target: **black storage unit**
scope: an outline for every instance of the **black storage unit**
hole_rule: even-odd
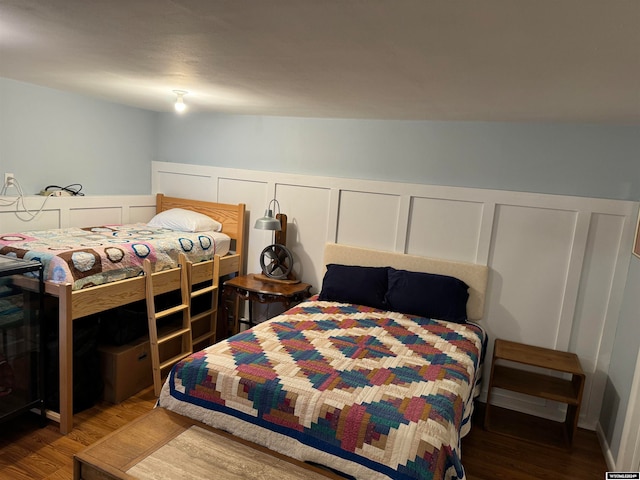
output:
[[[46,419],[44,404],[44,336],[42,332],[43,301],[44,297],[43,268],[40,262],[4,256],[0,257],[0,422],[16,416],[32,409],[39,409],[44,426]]]
[[[98,350],[98,344],[100,325],[100,318],[97,314],[73,320],[73,413],[77,413],[93,406],[101,399],[103,391],[103,381],[100,366],[100,356]],[[43,326],[43,335],[45,339],[45,405],[48,409],[59,413],[59,336],[57,310],[57,299],[47,296],[45,304],[45,310],[48,320],[46,326]]]

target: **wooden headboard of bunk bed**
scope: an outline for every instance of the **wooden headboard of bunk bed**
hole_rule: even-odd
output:
[[[245,204],[230,204],[216,203],[165,196],[164,194],[158,193],[156,199],[156,214],[174,208],[180,208],[193,211],[204,214],[222,223],[222,232],[229,236],[235,243],[235,252],[240,255],[240,271],[244,263],[244,251],[245,247],[244,243],[245,213]]]
[[[470,320],[478,321],[483,317],[489,268],[484,265],[439,259],[364,248],[333,243],[329,243],[325,245],[324,260],[325,265],[332,263],[346,265],[375,266],[389,266],[398,269],[452,276],[465,282],[469,287],[469,298],[467,302],[467,315]]]

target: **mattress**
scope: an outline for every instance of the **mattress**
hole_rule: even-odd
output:
[[[486,345],[486,335],[479,325],[451,323],[349,304],[319,301],[316,296],[281,315],[194,354],[175,365],[161,391],[158,405],[300,460],[328,466],[344,474],[363,479],[465,479],[460,450],[461,437],[469,431],[474,399],[479,392],[482,355]]]
[[[176,267],[180,253],[184,253],[189,261],[194,263],[212,259],[214,254],[225,255],[229,252],[231,240],[226,234],[215,232],[180,232],[162,228],[150,227],[143,223],[122,225],[109,225],[81,228],[69,228],[0,234],[0,254],[39,261],[44,265],[44,280],[59,283],[71,283],[74,290],[90,287],[141,275],[143,262],[146,258],[150,259],[156,272]]]

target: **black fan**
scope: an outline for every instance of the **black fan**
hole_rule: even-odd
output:
[[[261,252],[260,259],[260,263],[263,274],[267,277],[280,280],[288,278],[292,271],[293,265],[293,257],[290,251],[282,244],[273,244],[268,246]]]

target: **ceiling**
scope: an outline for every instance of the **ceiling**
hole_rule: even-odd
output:
[[[190,92],[184,97],[190,111],[316,117],[506,121],[542,121],[640,124],[640,0],[55,0],[0,0],[0,76],[151,110],[171,111],[176,89]]]

